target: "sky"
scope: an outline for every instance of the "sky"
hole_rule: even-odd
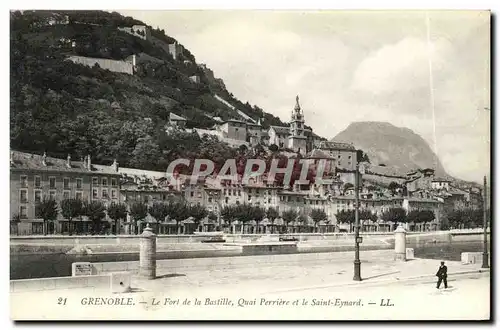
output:
[[[424,138],[438,155],[447,173],[459,178],[479,182],[490,172],[490,112],[483,109],[490,107],[489,61],[490,57],[490,13],[482,11],[224,11],[206,11],[120,11],[122,15],[132,16],[154,27],[159,27],[176,39],[193,53],[198,63],[204,63],[213,70],[216,76],[223,79],[229,91],[242,101],[256,105],[288,122],[295,103],[295,96],[299,95],[306,122],[318,134],[330,139],[354,121],[386,121],[396,126],[409,128]]]

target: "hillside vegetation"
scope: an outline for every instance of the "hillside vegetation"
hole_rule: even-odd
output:
[[[95,162],[107,162],[116,158],[121,166],[131,166],[154,170],[164,170],[170,161],[179,157],[196,157],[206,155],[207,149],[222,157],[232,157],[236,151],[212,138],[201,138],[196,134],[181,132],[166,133],[164,128],[171,111],[188,119],[187,127],[209,128],[215,124],[213,117],[242,119],[238,113],[215,98],[215,93],[255,120],[261,118],[263,125],[285,125],[281,120],[255,106],[239,101],[225,88],[223,83],[206,76],[206,71],[197,64],[194,55],[186,49],[176,60],[163,48],[175,40],[160,29],[150,27],[153,41],[140,39],[116,28],[147,24],[119,14],[100,11],[26,11],[22,12],[11,12],[11,77],[10,132],[11,148],[31,152],[46,152],[54,156],[66,157],[70,153],[75,160],[91,153]],[[133,54],[137,54],[138,70],[134,76],[75,64],[65,58],[74,55],[122,60]],[[64,17],[69,16],[69,24],[45,25],[48,17]],[[200,83],[194,83],[188,78],[193,75],[200,76]]]

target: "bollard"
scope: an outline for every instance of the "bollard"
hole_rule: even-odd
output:
[[[151,229],[148,224],[141,235],[140,242],[140,251],[139,272],[139,276],[143,278],[150,279],[155,279],[156,275],[156,236]]]
[[[406,231],[400,224],[397,229],[394,231],[395,237],[395,256],[394,260],[397,260],[406,261]]]

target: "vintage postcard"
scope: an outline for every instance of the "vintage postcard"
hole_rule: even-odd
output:
[[[491,13],[486,10],[345,11],[335,10],[144,10],[10,10],[10,316],[14,321],[39,320],[452,320],[491,320],[490,251],[491,196],[490,153],[490,35]]]

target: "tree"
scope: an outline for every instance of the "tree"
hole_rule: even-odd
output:
[[[144,220],[147,216],[148,212],[148,208],[147,205],[141,202],[134,202],[130,207],[129,213],[132,218],[134,222],[134,234],[137,234],[137,222],[140,221]]]
[[[407,217],[406,210],[402,208],[391,208],[382,213],[381,217],[384,221],[389,222],[398,223],[406,223],[407,221]]]
[[[269,150],[274,153],[278,151],[279,149],[279,148],[276,144],[272,144],[269,146]]]
[[[370,163],[370,160],[368,154],[361,150],[357,150],[357,158],[358,162],[365,162]]]
[[[299,213],[298,211],[297,219],[296,217],[297,222],[301,224],[301,227],[299,227],[299,232],[303,232],[305,225],[308,221],[308,217],[307,214],[304,213],[302,209]]]
[[[314,209],[311,211],[311,215],[310,215],[313,220],[316,229],[319,233],[319,229],[318,224],[320,221],[326,221],[328,218],[326,213],[321,209]]]
[[[295,221],[298,215],[297,212],[291,209],[286,211],[285,210],[282,214],[282,217],[286,224],[287,228],[287,233],[289,230],[289,224],[294,221]]]
[[[118,220],[123,219],[121,220],[125,220],[127,216],[127,208],[125,204],[121,203],[117,203],[113,202],[108,208],[107,211],[108,215],[114,222],[115,231],[115,235],[119,234],[118,229]]]
[[[336,217],[338,222],[344,224],[346,223],[349,224],[349,229],[351,232],[352,228],[351,227],[352,225],[355,221],[355,211],[353,210],[339,210],[341,211],[337,212]]]
[[[391,192],[391,193],[393,197],[396,193],[396,190],[401,187],[400,186],[397,182],[393,181],[392,180],[389,184],[388,188]]]
[[[200,205],[196,205],[192,206],[187,207],[187,214],[191,217],[193,217],[195,224],[195,229],[197,229],[198,228],[201,221],[201,220],[207,216],[208,212],[206,208]]]
[[[10,221],[11,228],[11,232],[14,232],[15,235],[18,235],[18,230],[19,226],[17,225],[21,222],[21,218],[19,214],[17,213],[13,215]]]
[[[272,225],[271,229],[271,233],[273,234],[275,230],[274,225],[275,220],[279,217],[279,213],[276,208],[270,207],[266,212],[266,216],[270,221]]]
[[[213,212],[209,212],[207,216],[207,218],[213,222],[217,221],[218,219],[218,215]],[[219,224],[218,222],[216,226],[215,226],[217,231],[220,230],[219,225]]]
[[[344,193],[349,189],[354,187],[354,185],[352,183],[348,182],[344,184],[343,189]]]
[[[170,219],[175,221],[176,223],[176,231],[179,232],[180,221],[181,221],[188,217],[186,216],[188,207],[185,203],[181,202],[175,202],[168,205]]]
[[[156,232],[159,233],[159,225],[161,221],[164,221],[169,211],[167,204],[163,203],[154,203],[152,206],[148,207],[148,211],[152,218],[153,217],[156,221]]]
[[[249,216],[251,220],[255,220],[257,225],[256,229],[257,228],[259,228],[259,225],[261,221],[262,221],[266,214],[264,209],[258,206],[251,206],[249,212],[250,213]]]
[[[83,214],[83,204],[81,200],[79,199],[64,199],[61,203],[61,212],[62,216],[68,220],[68,226],[69,234],[71,237],[72,233],[72,220],[77,217]]]
[[[84,208],[84,215],[90,219],[92,223],[92,234],[98,234],[102,229],[102,222],[101,224],[102,219],[106,217],[106,208],[104,204],[100,201],[93,201],[86,204]]]
[[[423,210],[421,213],[421,220],[423,223],[425,229],[426,224],[433,221],[435,219],[435,215],[433,211],[431,210]]]
[[[44,235],[47,235],[48,228],[47,226],[49,221],[56,221],[58,213],[58,209],[57,204],[55,200],[51,198],[44,198],[42,201],[37,203],[36,208],[36,217],[43,219],[44,225]]]

